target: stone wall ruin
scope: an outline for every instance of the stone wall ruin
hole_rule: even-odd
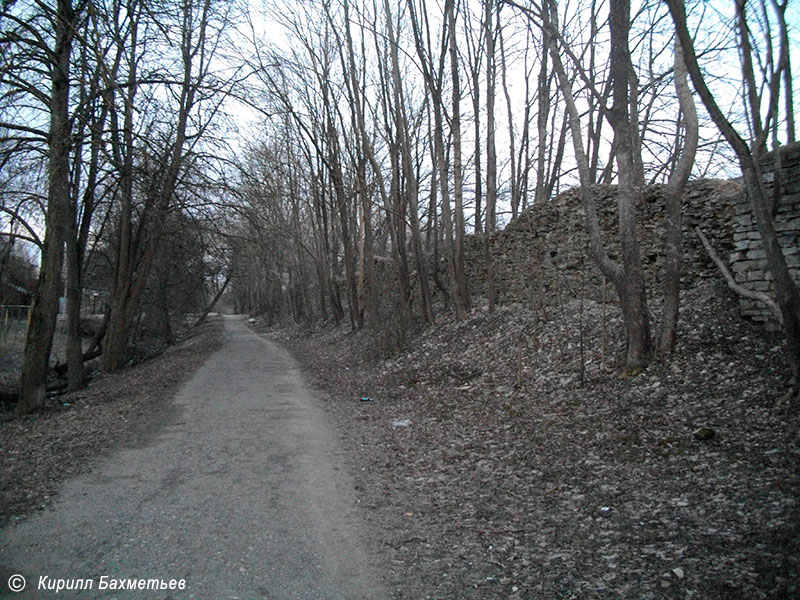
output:
[[[493,234],[490,239],[499,302],[522,303],[532,308],[558,305],[579,297],[600,301],[603,297],[603,279],[590,254],[584,224],[584,213],[577,188],[558,195],[552,202],[529,208],[503,230]],[[695,226],[701,228],[720,257],[729,257],[728,266],[738,283],[744,287],[773,294],[774,288],[766,263],[760,237],[742,183],[736,180],[695,180],[688,183],[683,206],[683,246],[682,287],[687,288],[699,279],[722,277],[695,233]],[[800,143],[782,150],[780,183],[784,193],[776,214],[776,227],[789,267],[800,282]],[[665,186],[655,185],[645,189],[637,207],[639,217],[640,247],[649,295],[653,298],[661,296],[663,282],[663,244],[665,209]],[[596,185],[594,191],[605,246],[613,259],[619,259],[619,244],[617,236],[616,186]],[[486,275],[482,234],[466,237],[465,248],[467,276],[475,296],[485,295]],[[741,313],[774,328],[776,324],[769,310],[761,303],[740,298]],[[772,158],[763,165],[769,194],[775,181]],[[617,300],[613,286],[607,281],[605,289],[607,302]],[[446,276],[443,263],[439,274]]]
[[[584,224],[584,213],[577,188],[558,195],[552,202],[529,208],[503,230],[496,233],[490,239],[495,268],[495,275],[500,302],[518,302],[532,307],[557,304],[582,296],[598,301],[603,297],[603,279],[590,254]],[[741,194],[742,186],[739,182],[723,180],[699,180],[690,182],[685,195],[683,223],[683,286],[688,285],[699,278],[718,277],[719,275],[694,232],[699,224],[720,255],[726,256],[733,250],[734,202]],[[663,276],[663,237],[665,206],[665,188],[662,184],[646,188],[638,205],[641,252],[650,296],[660,296]],[[596,185],[594,189],[604,244],[612,258],[619,259],[619,245],[617,233],[616,185]],[[486,274],[482,253],[483,236],[467,236],[467,274],[476,295],[484,294]],[[613,287],[609,281],[606,286],[607,301],[617,298]]]
[[[790,271],[796,282],[800,283],[800,142],[780,148],[780,168],[776,179],[775,157],[772,153],[760,163],[768,197],[773,197],[776,180],[780,190],[774,218],[776,232]],[[774,282],[767,265],[762,241],[747,195],[743,193],[735,200],[734,247],[728,258],[736,283],[750,290],[764,292],[774,298]],[[763,303],[741,297],[739,301],[740,310],[743,315],[760,322],[771,330],[779,327],[772,314]]]

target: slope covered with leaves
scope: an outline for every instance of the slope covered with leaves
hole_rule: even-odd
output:
[[[388,360],[378,360],[369,332],[354,334],[343,328],[260,327],[270,336],[291,346],[325,394],[354,458],[361,504],[367,517],[387,528],[381,547],[391,555],[396,598],[786,598],[800,594],[800,512],[797,420],[775,404],[789,382],[779,339],[740,319],[731,292],[715,281],[704,281],[684,294],[680,344],[675,357],[654,364],[638,377],[622,378],[614,368],[622,354],[619,312],[607,306],[605,362],[602,351],[603,306],[587,300],[534,312],[517,305],[474,309],[465,321],[444,320],[411,339],[403,352]]]

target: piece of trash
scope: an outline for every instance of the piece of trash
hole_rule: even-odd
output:
[[[374,402],[374,398],[364,396],[362,397],[361,398],[361,402]]]
[[[256,318],[250,317],[247,322],[252,324],[257,322]]]
[[[601,512],[608,512],[610,511],[610,507],[606,506],[601,506],[603,507],[600,507]]]
[[[708,427],[700,427],[693,432],[693,437],[699,441],[708,441],[712,439],[715,435],[715,431]]]
[[[672,573],[679,579],[681,579],[685,576],[684,571],[681,567],[677,567],[672,569]]]
[[[395,428],[405,428],[409,427],[412,423],[413,422],[409,419],[400,419],[402,420],[397,420],[392,423],[392,427]]]
[[[63,402],[63,406],[65,407],[69,407],[70,405],[70,403],[68,402]]]

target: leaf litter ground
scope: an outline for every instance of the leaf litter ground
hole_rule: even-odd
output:
[[[617,366],[623,351],[619,313],[608,309],[606,361],[601,354],[601,305],[578,300],[544,314],[515,305],[474,309],[465,321],[445,320],[420,332],[401,353],[380,361],[374,338],[339,327],[254,326],[292,349],[323,393],[350,452],[364,516],[385,533],[377,551],[388,553],[395,598],[703,598],[787,598],[800,596],[800,495],[798,421],[775,403],[789,384],[781,338],[739,318],[735,298],[719,283],[707,280],[684,294],[679,350],[670,360],[657,362],[637,377],[620,377]]]
[[[109,375],[98,377],[84,390],[49,398],[46,406],[42,411],[16,418],[8,409],[0,414],[0,525],[23,518],[32,511],[44,509],[54,501],[64,481],[68,478],[91,470],[98,460],[120,445],[134,445],[146,442],[170,416],[172,397],[200,364],[221,345],[222,321],[214,321],[190,331],[182,342],[168,349],[156,358]]]
[[[607,368],[603,368],[600,338],[601,306],[586,300],[538,312],[507,304],[492,312],[476,307],[464,321],[445,319],[418,334],[386,361],[371,334],[330,326],[257,328],[293,349],[320,390],[348,449],[364,516],[380,534],[375,550],[387,558],[394,598],[791,598],[800,595],[800,479],[798,471],[798,421],[775,404],[789,382],[780,338],[740,319],[729,291],[708,280],[684,294],[680,344],[676,355],[633,378],[623,378],[613,369],[622,352],[620,315],[608,312]],[[219,323],[211,323],[196,336],[157,359],[94,382],[87,390],[54,400],[45,412],[0,422],[2,520],[19,518],[52,502],[65,478],[86,470],[114,446],[144,440],[163,418],[169,399],[194,368],[219,345]],[[714,435],[700,440],[702,427]],[[584,344],[581,360],[581,319]]]

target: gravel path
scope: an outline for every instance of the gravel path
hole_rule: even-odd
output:
[[[11,574],[22,574],[28,582],[23,598],[56,598],[55,591],[36,591],[37,586],[93,586],[89,591],[61,590],[60,597],[103,598],[385,598],[379,566],[365,544],[369,534],[357,515],[352,480],[344,467],[345,457],[316,400],[305,387],[297,367],[285,351],[253,334],[240,319],[226,319],[224,347],[199,369],[174,400],[175,408],[157,435],[138,446],[117,451],[90,474],[72,480],[65,487],[54,507],[6,529],[0,542],[1,595],[9,594],[7,583]],[[151,587],[142,591],[111,589],[131,585]],[[152,586],[177,588],[153,591]]]

